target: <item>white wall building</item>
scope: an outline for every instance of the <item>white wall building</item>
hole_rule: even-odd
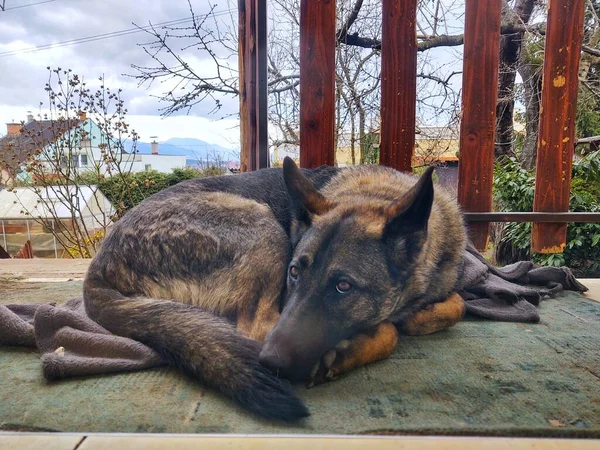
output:
[[[49,120],[35,120],[30,114],[25,124],[7,124],[7,134],[0,139],[0,182],[7,184],[13,176],[23,181],[30,181],[31,175],[25,171],[25,166],[32,156],[43,164],[46,173],[56,173],[58,166],[82,172],[91,171],[98,173],[108,173],[108,165],[113,166],[113,174],[116,163],[122,173],[134,173],[152,170],[164,173],[171,173],[173,169],[186,167],[186,155],[162,155],[158,153],[158,145],[155,141],[152,146],[152,154],[128,153],[124,150],[123,142],[110,139],[99,125],[82,112],[76,118]]]

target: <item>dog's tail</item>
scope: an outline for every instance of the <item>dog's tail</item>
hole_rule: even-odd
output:
[[[217,390],[247,409],[265,418],[292,421],[298,420],[310,414],[301,400],[297,398],[288,381],[277,378],[259,364],[258,359],[261,344],[240,335],[231,324],[202,309],[170,301],[136,297],[125,297],[98,278],[88,275],[84,285],[84,298],[87,315],[113,333],[140,341],[159,352],[171,363],[192,376],[201,380],[208,386]]]

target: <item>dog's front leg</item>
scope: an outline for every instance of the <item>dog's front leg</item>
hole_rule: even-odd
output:
[[[396,347],[398,336],[397,327],[390,322],[384,322],[372,328],[360,333],[350,340],[341,341],[333,350],[328,351],[314,367],[308,385],[310,387],[334,380],[341,374],[351,370],[389,357]]]
[[[466,307],[462,298],[459,294],[455,293],[442,302],[433,304],[418,312],[403,323],[398,325],[400,329],[404,334],[411,335],[426,335],[453,326],[463,318],[466,311]]]

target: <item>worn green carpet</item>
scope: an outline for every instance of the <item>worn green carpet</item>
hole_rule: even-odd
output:
[[[102,376],[49,383],[42,378],[38,356],[35,350],[11,347],[0,348],[0,430],[48,430],[80,432],[253,433],[411,433],[540,436],[600,436],[600,303],[569,293],[541,304],[542,323],[533,325],[467,320],[452,329],[427,337],[403,338],[393,358],[353,372],[331,384],[308,390],[301,386],[296,389],[313,413],[303,424],[292,426],[268,423],[248,415],[226,400],[173,370],[159,369],[129,374]],[[29,284],[0,281],[0,303],[55,301],[78,295],[81,286],[79,282],[43,284]]]

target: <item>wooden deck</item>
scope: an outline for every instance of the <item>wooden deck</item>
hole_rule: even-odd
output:
[[[39,434],[20,435],[12,434],[0,434],[0,447],[4,450],[20,450],[26,448],[52,450],[103,450],[125,448],[129,450],[144,449],[152,450],[179,449],[249,450],[268,448],[294,450],[309,448],[316,450],[361,450],[366,448],[380,450],[478,450],[482,448],[492,450],[594,450],[600,447],[600,440],[514,439],[491,438],[473,438],[383,437],[374,438],[333,436],[329,437],[284,437],[272,436],[268,437],[230,436],[199,436],[195,435],[175,436],[153,435],[71,435]]]

